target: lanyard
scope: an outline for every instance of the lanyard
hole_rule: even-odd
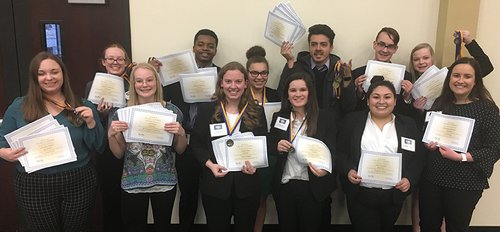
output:
[[[230,124],[231,124],[227,115],[223,102],[221,100],[220,104],[227,130],[228,134],[228,135],[232,135],[235,129],[241,120],[242,119],[242,115],[245,114],[248,103],[245,104],[245,105],[237,117],[236,121],[235,121],[234,125],[231,126]]]
[[[262,107],[265,107],[266,99],[266,91],[265,87],[264,87],[262,95],[261,104],[262,102]],[[254,93],[252,88],[250,88],[252,96],[253,99],[256,100],[257,100]]]
[[[307,119],[304,119],[300,125],[297,131],[297,133],[294,133],[293,130],[293,120],[294,122],[293,116],[293,112],[291,112],[290,115],[290,124],[289,128],[290,126],[289,132],[290,130],[290,143],[294,143],[293,142],[296,137],[296,136],[300,131],[305,123]]]
[[[58,107],[62,109],[64,109],[70,111],[75,111],[75,107],[74,109],[67,101],[64,101],[64,103],[61,103],[49,98],[44,96],[43,98],[48,101],[52,103]]]

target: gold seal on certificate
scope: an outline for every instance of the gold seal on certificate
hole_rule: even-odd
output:
[[[358,168],[358,175],[362,177],[362,183],[368,184],[372,184],[390,186],[394,186],[401,180],[402,170],[402,153],[386,153],[367,151],[362,151]]]

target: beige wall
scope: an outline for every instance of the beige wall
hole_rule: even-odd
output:
[[[203,27],[213,29],[218,35],[220,41],[215,63],[221,66],[230,61],[236,60],[245,63],[245,51],[253,45],[261,45],[266,49],[271,68],[271,78],[268,85],[275,88],[285,60],[279,53],[279,47],[266,40],[263,36],[267,13],[280,1],[264,0],[251,1],[235,0],[195,1],[151,0],[130,0],[130,8],[133,55],[136,62],[145,62],[149,56],[159,56],[191,48],[195,32]],[[372,42],[380,27],[391,26],[398,30],[401,37],[398,51],[393,57],[393,62],[408,65],[410,50],[421,41],[436,45],[436,41],[440,1],[434,0],[387,0],[371,1],[353,0],[349,1],[331,0],[296,0],[291,3],[307,27],[317,23],[324,23],[330,25],[336,33],[334,53],[345,59],[353,59],[353,67],[365,65],[367,60],[373,58]],[[497,0],[482,0],[478,32],[478,39],[495,63],[493,55],[495,38],[499,38],[498,29],[499,21],[492,9],[500,9]],[[472,224],[477,225],[493,225],[500,226],[500,221],[497,207],[486,207],[499,205],[492,198],[499,195],[500,187],[500,180],[496,181],[492,180],[492,189],[486,191],[477,209]],[[345,202],[340,191],[336,191],[334,195],[333,212],[333,223],[341,224],[349,222],[345,208]],[[408,203],[403,210],[398,224],[410,224]],[[295,46],[295,52],[307,49],[307,37],[305,36]],[[276,215],[272,206],[265,222],[276,223]],[[498,80],[493,72],[487,80],[492,87],[494,80]],[[196,220],[200,223],[205,223],[203,215],[199,213]],[[174,211],[173,222],[178,222],[176,209]],[[496,93],[497,102],[500,102],[500,93]]]
[[[477,40],[483,49],[488,55],[494,66],[495,70],[485,78],[485,84],[492,95],[497,105],[500,105],[500,48],[498,44],[498,38],[500,38],[500,32],[499,28],[500,22],[500,17],[497,10],[500,9],[500,1],[496,0],[481,0],[479,12],[477,32]],[[498,196],[500,196],[500,163],[497,161],[493,175],[490,180],[490,188],[483,193],[483,196],[478,204],[472,220],[472,225],[496,226],[500,226],[500,202]]]

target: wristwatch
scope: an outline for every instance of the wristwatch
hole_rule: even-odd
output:
[[[467,161],[467,157],[466,153],[460,153],[461,157],[462,157],[461,162],[466,162]]]

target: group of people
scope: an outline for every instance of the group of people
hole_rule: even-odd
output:
[[[164,130],[175,135],[171,146],[125,141],[123,133],[130,125],[118,119],[117,108],[103,100],[97,105],[74,95],[70,86],[68,71],[59,58],[47,52],[36,54],[30,65],[29,87],[26,95],[15,100],[5,113],[0,130],[0,157],[13,163],[28,152],[23,148],[11,149],[3,136],[49,113],[69,129],[78,160],[28,174],[19,163],[15,180],[16,200],[31,231],[83,231],[87,229],[89,217],[99,185],[103,201],[103,222],[105,231],[147,231],[147,209],[150,201],[153,211],[155,231],[168,231],[177,187],[181,192],[179,210],[179,231],[189,231],[194,221],[200,191],[209,231],[231,231],[233,221],[234,231],[262,231],[266,210],[266,199],[270,193],[275,199],[280,231],[326,231],[331,222],[331,194],[337,187],[337,177],[346,196],[349,217],[355,231],[392,231],[407,196],[414,193],[414,231],[440,231],[444,224],[447,231],[467,231],[475,207],[485,189],[500,153],[500,121],[499,110],[483,83],[483,78],[494,69],[486,55],[467,31],[463,31],[463,41],[474,58],[460,58],[450,66],[440,95],[430,110],[474,119],[475,123],[468,152],[460,153],[435,142],[422,143],[426,98],[411,99],[412,83],[434,63],[432,47],[426,43],[417,45],[411,53],[410,68],[401,84],[402,93],[396,94],[395,85],[381,76],[374,76],[366,93],[362,87],[367,79],[364,66],[352,70],[351,61],[345,62],[332,53],[335,34],[328,25],[319,24],[309,27],[308,50],[294,55],[293,44],[285,41],[281,47],[281,54],[286,60],[276,91],[266,86],[270,72],[265,50],[257,45],[247,51],[247,63],[230,62],[220,68],[213,63],[219,41],[217,36],[212,30],[202,29],[194,37],[193,51],[198,68],[217,67],[218,75],[213,101],[206,103],[185,103],[179,82],[162,87],[157,70],[161,64],[153,57],[146,63],[132,63],[122,45],[112,44],[105,48],[100,62],[108,73],[123,77],[128,107],[157,102],[177,115],[177,121],[163,124]],[[267,136],[269,168],[257,168],[250,162],[245,162],[240,171],[231,171],[217,162],[211,142],[223,135],[213,133],[214,124],[226,124],[228,137],[250,131],[256,136]],[[394,185],[366,183],[357,171],[363,151],[402,154],[401,180]],[[329,148],[333,170],[326,170],[311,163],[303,165],[294,148],[294,141],[299,135],[322,141]],[[374,60],[388,63],[398,49],[399,35],[395,28],[383,27],[373,40]],[[264,108],[268,102],[280,102],[282,108],[273,115],[268,129]],[[97,152],[95,169],[90,161],[91,152]],[[154,165],[146,165],[143,160],[154,156]],[[83,119],[83,123],[76,123],[77,118]]]

